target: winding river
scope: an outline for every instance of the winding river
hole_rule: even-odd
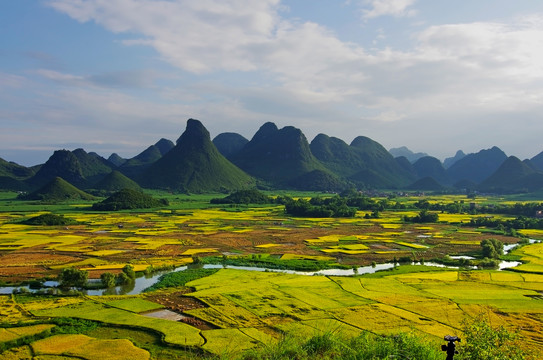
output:
[[[192,265],[179,267],[168,271],[155,273],[151,276],[147,277],[138,277],[131,284],[113,287],[109,289],[87,290],[81,290],[84,294],[92,296],[109,295],[134,295],[139,294],[149,287],[156,283],[161,276],[166,273],[178,271],[183,271],[189,268],[219,269],[224,268],[249,271],[276,272],[307,276],[350,276],[374,273],[378,271],[390,269],[396,266],[402,266],[392,263],[386,263],[373,266],[362,266],[357,268],[347,269],[329,269],[314,271],[300,271],[257,267],[207,264],[205,265]],[[54,281],[46,281],[43,289],[31,289],[27,286],[11,287],[13,286],[0,287],[0,294],[11,294],[15,290],[26,288],[28,291],[33,292],[58,286],[58,282]],[[522,262],[512,261],[502,261],[499,265],[499,270],[516,267]],[[436,263],[425,262],[423,266],[429,266],[453,268],[459,268]],[[99,280],[91,280],[91,282],[99,282]],[[418,262],[413,265],[421,266]]]

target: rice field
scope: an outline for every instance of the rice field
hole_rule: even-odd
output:
[[[196,302],[202,305],[181,310],[194,322],[178,322],[147,317],[144,313],[166,307],[145,296],[62,297],[38,298],[19,303],[16,297],[0,296],[0,314],[5,322],[23,324],[32,319],[72,317],[159,334],[166,344],[195,349],[218,355],[231,355],[252,347],[275,343],[285,331],[307,336],[331,331],[353,336],[365,330],[378,334],[412,331],[439,342],[446,334],[461,334],[461,321],[484,313],[494,323],[520,330],[527,339],[527,347],[543,350],[543,245],[538,243],[517,248],[513,253],[525,262],[512,272],[442,270],[419,267],[420,272],[405,273],[397,269],[375,274],[351,277],[301,276],[271,272],[250,272],[223,268],[213,275],[186,284],[195,291],[178,296],[189,303]],[[488,229],[463,227],[475,216],[466,214],[439,214],[439,224],[412,224],[403,222],[403,216],[416,216],[418,211],[381,211],[379,219],[366,219],[364,210],[351,219],[292,218],[285,215],[280,206],[237,209],[205,208],[180,208],[148,212],[94,213],[79,204],[63,210],[63,215],[81,223],[68,226],[22,226],[18,221],[49,212],[41,208],[0,211],[0,280],[14,282],[56,276],[63,267],[74,266],[89,271],[90,278],[98,278],[103,271],[116,273],[129,263],[137,272],[164,265],[183,265],[205,256],[272,258],[288,261],[298,260],[336,262],[352,267],[392,261],[393,258],[408,257],[429,259],[446,255],[469,255],[480,251],[481,240],[491,237],[506,243],[517,243],[517,238],[488,233]],[[51,337],[31,343],[33,353],[45,358],[67,356],[97,360],[114,347],[136,359],[149,359],[151,354],[128,341],[97,339],[88,334]],[[25,328],[30,332],[39,330],[29,325],[16,328],[0,328],[0,341],[7,341]],[[461,201],[461,196],[432,196],[431,202]],[[520,230],[520,234],[536,239],[543,238],[542,230]],[[492,199],[477,198],[475,202],[482,204]]]
[[[543,243],[539,242],[541,243],[537,243],[523,246],[513,251],[513,255],[519,255],[524,263],[516,267],[515,270],[524,272],[533,273],[543,274]]]
[[[543,314],[543,304],[538,299],[543,288],[543,276],[532,275],[529,281],[515,273],[484,272],[479,276],[467,276],[464,272],[450,271],[404,274],[396,275],[392,272],[382,277],[302,277],[294,275],[267,273],[248,273],[225,269],[211,276],[188,284],[197,290],[191,295],[209,304],[211,310],[198,312],[207,320],[227,326],[225,320],[217,319],[226,314],[236,314],[235,307],[240,307],[254,316],[251,323],[239,323],[238,326],[259,326],[262,322],[276,325],[277,317],[281,317],[279,329],[306,327],[307,322],[318,320],[322,323],[339,321],[359,331],[366,330],[378,333],[391,333],[400,329],[409,330],[414,328],[422,334],[438,338],[451,333],[459,334],[462,320],[477,313],[491,313],[513,328],[516,322],[509,321],[512,316],[518,319],[519,327],[522,320],[531,324],[531,330],[523,329],[528,337],[534,329],[543,330],[543,323],[532,319],[535,314]],[[543,346],[536,337],[531,336],[531,346]],[[244,319],[250,318],[245,314]]]
[[[100,302],[92,300],[86,300],[78,303],[60,307],[52,308],[45,308],[37,310],[31,310],[32,315],[40,317],[71,317],[96,321],[108,324],[148,329],[163,334],[165,342],[175,345],[182,346],[197,346],[203,344],[203,340],[199,333],[198,329],[192,327],[182,322],[174,322],[167,320],[150,318],[119,308],[114,308]]]
[[[127,359],[142,360],[146,360],[150,359],[150,354],[145,350],[138,348],[131,342],[125,339],[105,340],[92,338],[84,335],[78,334],[70,335],[57,335],[41,340],[34,342],[31,346],[34,353],[40,357],[53,356],[67,356],[77,358],[92,360],[106,359],[117,360]]]
[[[308,259],[324,256],[353,266],[392,261],[395,252],[416,251],[421,257],[428,258],[473,252],[486,234],[478,229],[459,228],[457,224],[470,221],[471,215],[440,214],[440,223],[427,226],[403,223],[403,216],[416,216],[417,211],[382,211],[379,219],[365,219],[362,210],[352,219],[292,218],[285,216],[280,206],[246,208],[241,211],[229,211],[219,208],[199,208],[184,210],[160,210],[155,212],[105,213],[86,212],[83,206],[74,206],[64,210],[63,215],[81,223],[64,227],[32,226],[17,224],[20,220],[43,214],[48,211],[0,211],[0,260],[3,265],[0,269],[0,281],[18,281],[47,276],[55,276],[62,267],[75,266],[90,271],[90,276],[96,278],[104,271],[115,271],[130,263],[140,272],[150,265],[157,267],[166,264],[179,265],[190,263],[194,257],[235,253],[243,255],[271,254],[288,259],[291,253]],[[512,242],[516,239],[498,236],[502,242]],[[433,200],[444,201],[445,196]],[[447,201],[457,201],[455,196]]]
[[[47,324],[40,324],[38,325],[34,325],[17,327],[5,328],[0,328],[0,343],[3,342],[12,341],[21,338],[21,337],[35,335],[46,331],[52,329],[55,325]]]

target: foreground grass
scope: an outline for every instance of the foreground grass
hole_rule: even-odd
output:
[[[391,336],[377,336],[366,332],[354,338],[344,338],[332,333],[324,333],[305,340],[294,336],[287,337],[275,345],[260,349],[247,351],[238,357],[232,358],[224,356],[220,359],[263,360],[289,360],[294,359],[298,360],[321,359],[355,359],[360,360],[369,359],[374,360],[398,358],[405,359],[422,359],[431,360],[444,358],[437,343],[427,342],[413,335],[404,333]]]

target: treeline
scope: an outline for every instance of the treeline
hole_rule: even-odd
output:
[[[471,219],[471,220],[468,224],[469,226],[478,227],[490,227],[495,228],[499,230],[516,229],[543,229],[543,219],[523,216],[519,216],[518,218],[506,220],[490,217],[484,217]]]
[[[543,210],[543,203],[526,203],[504,204],[500,204],[476,205],[472,203],[467,203],[463,201],[456,201],[452,203],[445,204],[439,203],[430,203],[427,199],[417,201],[413,205],[415,208],[450,213],[465,213],[473,215],[480,214],[499,214],[520,216],[529,217],[534,217],[537,212]]]
[[[501,220],[488,217],[475,219],[465,225],[474,226],[483,226],[513,229],[522,229],[526,228],[543,229],[543,219],[534,218],[537,211],[543,210],[543,203],[518,203],[510,205],[506,204],[476,206],[472,203],[467,203],[463,201],[456,201],[452,203],[430,203],[427,199],[422,199],[412,204],[401,203],[392,199],[375,199],[351,189],[331,197],[315,197],[308,199],[294,199],[288,196],[279,196],[275,198],[266,195],[257,190],[243,190],[237,191],[224,198],[215,198],[210,201],[214,204],[278,204],[285,205],[285,211],[288,215],[304,217],[354,217],[357,211],[372,211],[365,216],[373,218],[379,217],[379,212],[386,210],[396,210],[419,209],[419,215],[412,217],[404,217],[403,221],[418,223],[430,223],[439,221],[438,212],[457,214],[494,214],[517,215],[515,220]]]
[[[353,217],[356,215],[357,209],[347,205],[347,200],[348,199],[336,196],[335,197],[322,199],[323,198],[311,198],[310,200],[300,199],[295,200],[286,196],[280,200],[285,204],[285,212],[290,215],[304,217]]]
[[[314,197],[310,199],[294,199],[288,196],[279,196],[275,198],[268,196],[256,190],[240,190],[230,194],[224,198],[215,198],[210,201],[213,204],[278,204],[285,205],[285,212],[291,216],[310,217],[355,217],[357,210],[368,210],[372,211],[372,217],[377,217],[378,212],[388,209],[405,209],[405,205],[392,202],[387,199],[382,199],[376,200],[361,194],[354,190],[349,190],[337,195],[330,197]]]

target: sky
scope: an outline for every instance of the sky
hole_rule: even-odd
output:
[[[174,141],[183,133],[188,118],[200,119],[213,137],[224,132],[236,132],[250,139],[265,122],[272,121],[279,127],[293,126],[302,130],[309,142],[320,132],[350,142],[357,136],[368,136],[388,149],[404,146],[415,152],[425,152],[442,160],[462,149],[466,154],[495,146],[522,159],[531,158],[543,150],[543,1],[521,0],[91,0],[0,0],[0,158],[28,166],[45,162],[54,150],[82,148],[107,157],[114,152],[129,159],[164,137]]]

